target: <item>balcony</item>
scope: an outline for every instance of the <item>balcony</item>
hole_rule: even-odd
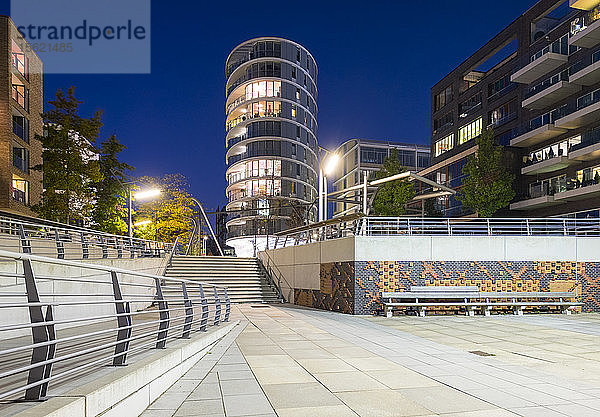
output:
[[[581,86],[569,83],[569,69],[566,69],[530,87],[522,103],[522,107],[530,109],[542,109],[550,106],[554,103],[568,97],[573,94],[581,90]]]
[[[522,107],[530,109],[542,109],[550,106],[556,102],[568,97],[573,94],[581,90],[581,86],[565,81],[559,81],[556,83],[551,85],[537,93],[526,99],[522,103]]]
[[[527,65],[516,72],[511,77],[511,81],[524,84],[529,84],[552,71],[557,69],[568,62],[568,56],[560,53],[552,52],[547,52],[531,62]]]
[[[559,136],[567,131],[567,129],[557,127],[550,121],[538,127],[528,130],[516,137],[510,141],[510,146],[519,147],[529,147],[545,141],[548,139]]]
[[[600,158],[600,142],[590,144],[586,144],[582,143],[583,147],[577,147],[580,149],[576,149],[570,152],[569,159],[576,161],[585,161],[594,160]]]
[[[575,111],[571,112],[567,112],[565,116],[560,118],[555,121],[555,126],[564,129],[575,129],[597,121],[600,116],[600,90],[596,90],[581,97],[577,101],[577,106]]]
[[[520,170],[523,175],[535,175],[553,172],[565,168],[573,163],[575,163],[566,156],[558,156],[538,162],[532,164],[524,167]]]
[[[562,192],[556,193],[554,197],[556,201],[574,201],[596,197],[600,197],[600,185],[599,181],[595,180],[591,180],[580,185],[577,181],[574,186],[569,188],[573,188]]]
[[[600,20],[596,20],[590,24],[581,28],[576,28],[574,32],[572,28],[572,33],[575,32],[569,39],[569,45],[573,45],[578,47],[587,48],[592,48],[596,46],[600,41]]]
[[[531,198],[514,203],[510,203],[510,210],[519,210],[521,211],[530,210],[547,207],[558,203],[554,201],[554,197],[550,195],[542,196],[541,197]]]
[[[554,188],[549,186],[546,182],[542,184],[538,183],[530,186],[528,195],[522,200],[515,203],[511,203],[510,208],[512,210],[532,210],[562,203],[554,200],[553,192]]]

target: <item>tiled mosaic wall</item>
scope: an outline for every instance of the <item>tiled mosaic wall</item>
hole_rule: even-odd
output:
[[[600,263],[552,262],[524,261],[511,262],[499,261],[460,261],[434,262],[418,261],[414,262],[392,261],[355,262],[354,314],[371,314],[381,308],[379,294],[383,291],[408,291],[412,285],[476,285],[483,291],[574,291],[579,301],[584,303],[583,311],[600,311]]]
[[[334,263],[320,264],[320,290],[304,289],[294,289],[295,304],[321,309],[340,312],[348,314],[353,314],[354,310],[354,287],[355,281],[354,262],[336,262]]]

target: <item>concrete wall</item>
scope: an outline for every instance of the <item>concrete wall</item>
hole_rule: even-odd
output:
[[[333,262],[346,261],[353,261],[355,256],[355,245],[353,236],[330,241],[320,242],[299,246],[295,246],[273,250],[266,251],[269,257],[280,270],[285,279],[282,283],[282,288],[286,299],[290,302],[294,302],[294,289],[300,288],[318,290],[320,289],[320,272],[321,264]],[[258,255],[266,262],[267,257],[262,253]]]
[[[553,236],[544,237],[512,236],[485,236],[479,237],[451,236],[369,237],[359,236],[354,238],[355,244],[356,261],[446,261],[457,260],[517,261],[521,260],[536,261],[565,261],[596,262],[600,261],[600,239],[591,237]]]

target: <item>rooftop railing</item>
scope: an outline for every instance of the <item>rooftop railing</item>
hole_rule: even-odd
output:
[[[439,218],[417,217],[367,217],[360,215],[350,215],[274,234],[277,238],[272,249],[340,238],[351,236],[547,236],[585,236],[600,237],[600,218],[587,219],[565,218]]]
[[[208,327],[229,321],[230,303],[226,288],[200,282],[161,276],[107,266],[0,251],[0,312],[3,318],[0,328],[0,400],[7,401],[23,400],[36,401],[65,389],[66,382],[109,366],[122,366],[139,359],[140,355],[153,349],[164,349],[173,339],[190,338],[193,333],[207,331]]]
[[[64,225],[58,223],[26,221],[5,217],[0,217],[0,250],[6,250],[62,259],[82,259],[164,257],[172,250],[173,244],[110,234],[94,230]]]

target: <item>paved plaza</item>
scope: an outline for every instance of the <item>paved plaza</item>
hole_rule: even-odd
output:
[[[150,406],[144,413],[144,417],[195,416],[279,416],[283,417],[406,416],[596,416],[600,415],[600,314],[469,317],[458,316],[373,318],[358,317],[288,306],[261,306],[241,305],[233,307],[232,318],[241,320],[236,329],[216,344],[202,360]]]

